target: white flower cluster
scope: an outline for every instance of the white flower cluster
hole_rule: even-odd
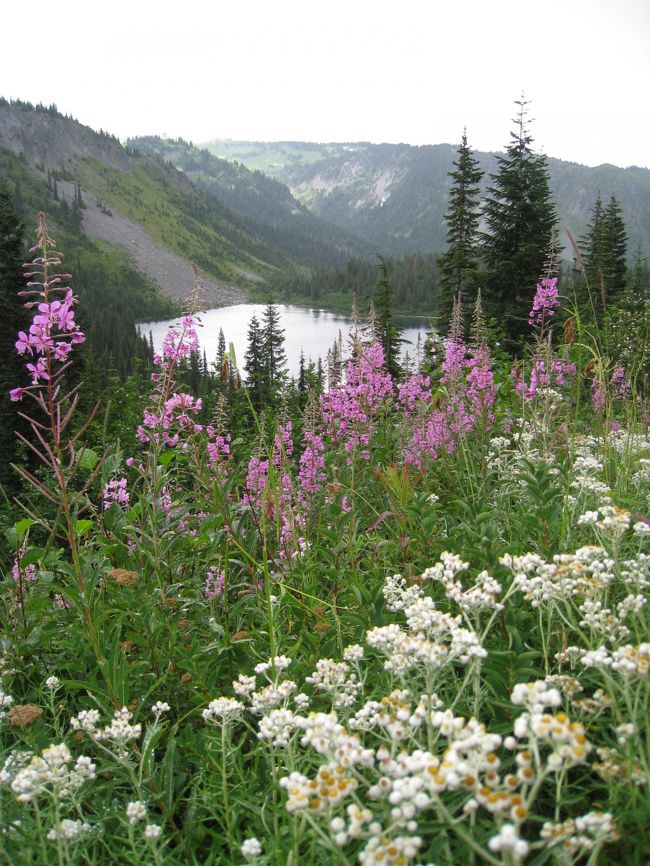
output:
[[[266,662],[259,663],[254,669],[256,674],[263,674],[270,670],[282,671],[287,669],[291,663],[291,659],[288,657],[281,654],[270,659]]]
[[[605,504],[600,506],[598,510],[594,511],[587,511],[578,518],[577,525],[592,525],[611,537],[616,538],[621,536],[631,525],[631,513],[614,505]]]
[[[335,843],[340,847],[344,847],[350,840],[359,838],[366,830],[375,836],[381,832],[381,825],[377,822],[373,822],[373,813],[368,809],[363,809],[355,804],[351,804],[346,807],[347,821],[342,817],[338,816],[331,820],[330,827]]]
[[[76,840],[83,836],[88,834],[91,830],[91,826],[87,823],[79,820],[64,819],[48,831],[46,838],[51,841],[64,840],[68,842]]]
[[[601,546],[586,546],[579,549],[573,554],[558,554],[553,557],[552,562],[547,562],[537,554],[530,553],[520,556],[505,555],[498,561],[514,573],[514,587],[523,592],[525,599],[531,602],[531,606],[535,608],[554,600],[567,600],[576,595],[592,596],[607,587],[614,578],[614,560],[610,558]]]
[[[432,580],[442,583],[447,597],[456,603],[463,612],[468,613],[474,610],[484,609],[503,610],[503,605],[496,601],[502,590],[501,585],[484,570],[477,575],[472,587],[464,589],[461,581],[456,579],[458,574],[468,568],[468,563],[462,562],[459,556],[443,552],[439,563],[425,571],[422,576],[422,580]]]
[[[117,747],[119,756],[124,759],[128,754],[126,746],[129,742],[138,738],[142,732],[140,723],[130,724],[134,714],[125,707],[120,710],[115,710],[113,719],[110,724],[102,728],[97,727],[101,716],[97,710],[83,711],[69,721],[73,730],[86,732],[93,740],[106,742]]]
[[[257,738],[263,740],[269,740],[275,747],[287,747],[291,734],[296,729],[295,719],[295,715],[289,708],[274,708],[266,715],[262,717],[259,723]]]
[[[524,705],[531,713],[542,713],[547,707],[557,707],[561,705],[561,696],[559,691],[555,688],[549,687],[546,680],[540,680],[530,683],[522,683],[515,685],[510,700],[515,705]]]
[[[422,592],[418,585],[414,583],[409,584],[399,573],[385,578],[383,590],[382,590],[386,605],[387,610],[394,612],[400,611],[417,600],[422,596]]]
[[[422,844],[421,838],[416,836],[399,836],[392,839],[384,835],[377,835],[371,837],[364,848],[359,854],[358,861],[361,866],[376,866],[377,862],[390,866],[406,864],[413,860]]]
[[[650,588],[650,554],[640,553],[633,559],[623,560],[619,565],[619,575],[621,579],[630,590],[637,592],[640,590]]]
[[[254,837],[245,840],[240,848],[241,854],[247,859],[254,859],[260,856],[262,852],[262,847],[260,842]]]
[[[573,857],[585,854],[593,850],[596,845],[617,840],[619,836],[614,819],[610,813],[590,812],[586,815],[573,819],[569,819],[561,823],[546,822],[543,826],[539,837],[551,848],[559,845]]]
[[[305,682],[315,686],[316,690],[329,694],[333,700],[333,707],[338,708],[352,706],[363,684],[358,681],[356,673],[350,671],[350,666],[346,661],[336,662],[330,659],[319,659],[314,672],[305,678]]]
[[[594,650],[584,652],[581,659],[582,664],[586,667],[599,667],[610,668],[614,671],[627,675],[646,676],[650,669],[650,643],[646,642],[635,646],[629,644],[610,651],[604,645]]]
[[[262,688],[258,689],[256,676],[248,676],[240,674],[237,681],[233,682],[233,690],[237,696],[249,702],[251,713],[262,714],[284,703],[287,699],[297,688],[296,683],[290,680],[278,681],[277,675],[290,665],[291,659],[286,656],[276,656],[266,662],[259,663],[255,668],[256,674],[266,676],[268,684]]]
[[[11,788],[19,802],[26,803],[48,793],[58,799],[65,799],[72,796],[86,780],[94,779],[96,767],[89,757],[80,756],[71,767],[72,756],[65,743],[46,747],[39,756],[33,755],[28,765],[17,770],[11,782]]]
[[[618,605],[617,614],[614,614],[610,608],[605,608],[601,601],[591,600],[584,601],[578,608],[584,618],[578,624],[583,628],[588,628],[593,632],[600,634],[603,639],[615,642],[623,640],[630,635],[630,630],[623,621],[631,609],[635,610],[638,603],[635,596],[630,596]],[[646,602],[643,598],[641,606]]]
[[[547,770],[555,772],[565,768],[586,762],[592,747],[585,734],[584,727],[581,723],[571,721],[565,713],[550,714],[550,713],[535,712],[525,713],[516,720],[514,727],[514,735],[519,740],[534,737],[539,744],[545,743],[553,749],[547,759]]]
[[[0,689],[0,722],[6,715],[6,709],[12,705],[14,701],[13,697]]]
[[[135,824],[140,821],[145,820],[147,815],[147,809],[145,804],[141,801],[132,801],[127,804],[126,811],[126,815],[131,825]]]
[[[211,701],[206,709],[203,710],[202,715],[205,722],[216,723],[222,721],[231,721],[238,718],[242,715],[245,708],[243,703],[234,699],[226,697],[221,697]]]
[[[381,701],[369,700],[361,707],[349,721],[350,727],[354,730],[370,730],[375,727],[385,731],[392,742],[398,742],[406,738],[420,727],[429,713],[440,708],[442,704],[434,693],[432,696],[422,695],[417,705],[413,708],[410,691],[403,689],[398,689],[383,697]]]
[[[488,845],[491,851],[498,853],[507,853],[511,854],[515,861],[523,859],[527,855],[529,850],[529,846],[527,842],[519,837],[519,828],[511,823],[507,823],[502,825],[498,834],[490,839]]]

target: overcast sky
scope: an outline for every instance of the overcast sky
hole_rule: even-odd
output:
[[[650,165],[650,0],[339,0],[110,0],[106,4],[93,0],[30,0],[29,4],[4,3],[1,13],[0,96],[50,104],[95,129],[102,128],[121,137],[160,133],[201,142],[214,138],[269,140],[403,142],[414,144],[458,143],[465,125],[470,143],[476,150],[502,150],[508,142],[515,101],[523,90],[529,101],[535,147],[551,156],[587,164]]]

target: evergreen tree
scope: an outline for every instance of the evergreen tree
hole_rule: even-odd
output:
[[[379,256],[379,278],[376,284],[376,289],[374,299],[374,307],[376,315],[376,329],[375,338],[381,345],[383,350],[385,367],[393,378],[398,378],[401,372],[399,360],[400,348],[403,341],[401,329],[394,324],[392,308],[393,300],[393,288],[386,261],[383,257]]]
[[[629,293],[631,297],[639,299],[646,297],[650,294],[650,271],[648,267],[648,259],[643,257],[641,253],[641,246],[639,245],[636,252],[634,262],[630,271],[628,286]]]
[[[467,136],[464,130],[454,171],[450,172],[451,184],[448,197],[449,209],[445,217],[447,225],[447,251],[436,259],[440,270],[438,298],[438,315],[446,322],[450,318],[455,298],[460,294],[465,306],[469,305],[478,284],[479,228],[480,215],[479,208],[480,183],[483,173],[467,142]]]
[[[265,383],[265,397],[270,403],[274,400],[287,377],[287,359],[284,347],[285,341],[284,331],[280,326],[280,315],[275,305],[269,301],[263,313],[262,332],[262,361]]]
[[[556,231],[557,219],[550,192],[547,160],[544,155],[534,153],[531,147],[533,140],[528,128],[527,113],[527,102],[523,97],[515,103],[519,108],[510,142],[504,154],[497,157],[498,170],[491,178],[492,182],[484,208],[487,231],[483,236],[483,256],[486,268],[484,279],[484,300],[487,315],[496,318],[505,331],[507,348],[516,350],[528,328],[528,314],[537,282],[543,270],[547,250]]]
[[[620,299],[625,291],[627,270],[626,262],[627,244],[626,232],[619,205],[616,199],[612,194],[608,207],[604,206],[599,192],[591,212],[592,216],[585,235],[581,240],[580,246],[584,261],[586,288],[583,299],[583,304],[592,315],[595,320],[599,321],[611,303]]]
[[[26,330],[30,318],[17,294],[25,288],[22,264],[24,256],[23,237],[23,226],[13,206],[13,192],[6,183],[0,183],[0,296],[3,314],[0,318],[0,482],[6,493],[14,493],[17,489],[17,479],[10,467],[10,463],[16,461],[17,453],[16,429],[26,435],[29,429],[25,421],[18,414],[24,407],[19,403],[10,403],[9,390],[26,384],[23,363],[16,351],[15,344],[19,330]]]
[[[264,395],[264,380],[262,346],[262,334],[258,318],[253,315],[249,324],[247,336],[247,348],[244,360],[244,369],[247,379],[247,386],[250,391],[251,401],[255,409],[259,411],[263,405]]]
[[[219,329],[217,348],[217,356],[216,360],[218,368],[220,369],[223,363],[226,352],[226,342],[224,333],[222,328]]]
[[[604,227],[607,249],[605,277],[608,303],[615,303],[621,298],[625,291],[627,278],[627,233],[620,206],[613,194],[604,214]]]

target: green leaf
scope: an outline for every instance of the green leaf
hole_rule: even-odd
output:
[[[74,530],[77,535],[82,536],[86,534],[93,527],[93,523],[91,520],[83,519],[75,522]]]
[[[21,567],[25,568],[26,567],[37,562],[42,558],[44,553],[44,549],[39,547],[34,547],[27,550],[21,559]]]
[[[85,448],[79,452],[78,463],[79,467],[85,470],[92,471],[96,466],[100,459],[100,454],[89,448]]]
[[[23,536],[31,526],[35,524],[35,521],[29,518],[25,518],[15,523],[14,528],[19,537]]]

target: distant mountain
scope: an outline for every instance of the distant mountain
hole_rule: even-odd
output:
[[[53,222],[66,223],[66,214],[71,215],[82,235],[108,245],[111,255],[127,261],[172,298],[185,298],[193,286],[191,263],[196,263],[205,278],[209,303],[216,304],[243,301],[246,288],[268,285],[277,274],[293,270],[303,264],[279,246],[257,234],[221,200],[194,186],[189,178],[170,163],[124,148],[116,138],[104,132],[98,133],[59,113],[54,109],[0,99],[0,175],[14,181],[20,165],[24,184],[44,184],[61,207],[54,205]],[[25,213],[31,223],[36,215]]]
[[[316,144],[296,142],[258,142],[215,140],[205,145],[215,156],[243,163],[252,169],[264,172],[287,184],[294,196],[314,213],[347,231],[353,231],[375,250],[396,256],[416,251],[439,253],[446,247],[444,215],[447,209],[448,178],[457,150],[455,146],[444,144],[417,147],[404,144],[372,144],[365,142],[341,144]],[[628,247],[631,259],[638,246],[646,255],[650,250],[650,170],[634,167],[622,169],[608,164],[593,168],[551,158],[549,164],[551,187],[562,226],[568,226],[577,239],[583,234],[598,192],[606,202],[613,193],[620,203],[629,236]],[[497,167],[496,154],[476,152],[485,174],[484,191]]]
[[[295,198],[286,185],[259,170],[251,170],[241,163],[218,158],[205,149],[201,149],[181,139],[171,140],[153,136],[130,139],[126,144],[136,152],[172,163],[199,189],[226,205],[233,213],[238,215],[252,232],[303,265],[311,267],[334,267],[342,264],[354,256],[369,256],[374,251],[351,232],[345,231],[315,215]]]

